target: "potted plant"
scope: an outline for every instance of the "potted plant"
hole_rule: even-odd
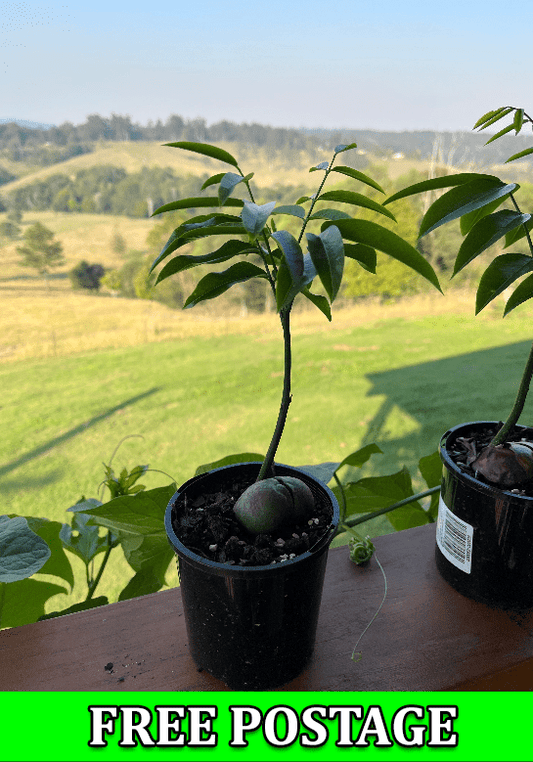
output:
[[[166,145],[219,160],[233,169],[210,177],[201,188],[218,187],[217,195],[182,199],[162,206],[153,215],[185,209],[191,216],[176,228],[151,267],[152,271],[160,266],[157,283],[184,270],[203,265],[216,266],[234,259],[228,269],[206,273],[184,304],[185,309],[218,296],[236,284],[255,279],[263,280],[273,295],[281,324],[283,341],[283,385],[279,413],[264,460],[240,463],[240,455],[223,459],[182,485],[170,500],[165,515],[165,529],[179,559],[180,582],[191,651],[197,664],[235,689],[267,689],[285,683],[301,671],[312,654],[328,548],[339,524],[339,510],[335,497],[325,484],[304,471],[274,462],[290,406],[292,355],[290,317],[295,298],[301,294],[331,319],[331,304],[339,293],[346,255],[371,272],[376,270],[376,249],[399,259],[440,288],[434,270],[416,249],[382,225],[355,218],[341,208],[365,207],[394,220],[390,211],[362,193],[341,189],[322,191],[328,178],[340,176],[384,192],[372,178],[348,166],[335,164],[337,157],[356,145],[337,145],[330,160],[310,169],[323,173],[316,194],[300,198],[295,204],[276,206],[276,202],[257,204],[251,182],[252,174],[244,174],[232,154],[213,145],[179,141]],[[201,238],[214,242],[208,254],[182,254],[179,249]],[[280,215],[298,228],[294,233],[276,226]],[[320,282],[323,294],[310,290],[315,279]],[[246,200],[235,196],[243,188]],[[301,249],[305,234],[307,252]]]
[[[443,472],[437,528],[436,562],[441,575],[456,589],[467,596],[497,607],[533,607],[533,429],[518,424],[533,373],[533,346],[524,369],[514,405],[505,421],[477,421],[456,425],[444,434],[440,443]],[[459,218],[463,239],[455,260],[453,276],[502,238],[505,250],[524,238],[530,253],[503,253],[492,259],[480,278],[476,296],[476,314],[525,275],[507,299],[503,316],[533,297],[533,247],[530,231],[533,225],[533,215],[522,212],[515,197],[518,184],[504,182],[496,176],[479,173],[461,173],[437,178],[408,187],[386,200],[385,205],[414,193],[449,189],[432,203],[422,220],[419,233],[420,238],[448,222]],[[490,143],[513,131],[518,134],[524,125],[533,123],[522,108],[503,107],[484,114],[473,127],[483,130],[509,115],[511,122],[489,139]],[[508,163],[533,153],[533,147],[510,156]]]

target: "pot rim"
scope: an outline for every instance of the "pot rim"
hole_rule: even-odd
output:
[[[230,574],[242,576],[253,574],[276,574],[301,562],[316,556],[319,552],[327,549],[334,536],[340,521],[340,511],[337,499],[332,491],[326,484],[310,474],[303,469],[275,462],[275,466],[288,469],[297,473],[303,474],[323,489],[332,506],[333,514],[329,527],[317,543],[310,549],[292,559],[267,565],[245,566],[221,563],[204,557],[189,549],[179,540],[172,526],[171,513],[178,495],[189,486],[207,475],[244,466],[261,466],[261,461],[249,461],[223,466],[195,475],[180,486],[171,498],[166,507],[164,521],[167,537],[178,556],[184,555],[188,561],[207,567],[214,572],[226,575]]]
[[[447,450],[447,444],[451,436],[457,433],[459,430],[470,427],[476,427],[493,424],[498,424],[500,421],[494,421],[483,420],[461,423],[449,429],[443,434],[439,443],[439,453],[445,467],[450,471],[454,472],[459,476],[473,489],[477,491],[494,497],[497,494],[503,494],[508,496],[514,500],[529,501],[533,501],[533,497],[519,494],[510,490],[486,483],[462,471],[451,458]],[[518,423],[517,427],[529,428]]]

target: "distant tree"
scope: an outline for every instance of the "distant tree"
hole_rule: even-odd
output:
[[[0,241],[3,239],[12,240],[17,239],[20,234],[20,227],[15,223],[7,220],[0,223]]]
[[[62,251],[62,244],[58,241],[54,240],[54,233],[39,222],[38,222],[26,229],[23,236],[24,244],[17,247],[17,252],[21,255],[23,266],[34,268],[42,275],[48,280],[49,271],[53,268],[63,265],[65,261]]]
[[[102,278],[104,276],[105,270],[103,266],[99,264],[90,264],[83,260],[74,268],[69,272],[69,277],[74,288],[91,290],[92,291],[98,291],[100,287]]]
[[[114,253],[121,257],[125,256],[127,249],[127,245],[125,240],[123,236],[117,231],[115,231],[111,240],[111,248]]]
[[[16,224],[20,224],[22,220],[23,215],[21,211],[19,210],[12,210],[8,212],[7,216],[7,220]]]

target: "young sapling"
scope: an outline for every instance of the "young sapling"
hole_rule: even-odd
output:
[[[262,532],[267,527],[277,527],[307,513],[312,518],[313,498],[305,484],[294,479],[277,478],[274,461],[284,429],[291,400],[291,379],[292,357],[290,317],[297,295],[305,296],[331,321],[331,305],[340,291],[346,257],[353,259],[367,271],[376,272],[376,249],[392,256],[421,274],[440,290],[437,277],[432,267],[416,249],[390,230],[377,223],[355,218],[339,206],[350,209],[364,207],[395,222],[395,216],[381,204],[359,192],[343,189],[323,192],[324,184],[334,174],[384,194],[383,189],[371,178],[350,166],[334,165],[338,156],[356,147],[356,143],[336,146],[331,160],[320,163],[309,170],[324,173],[315,194],[297,199],[295,204],[277,206],[275,201],[257,205],[251,182],[254,173],[244,175],[232,154],[215,146],[200,143],[178,142],[166,145],[219,160],[237,170],[214,175],[203,184],[202,189],[218,186],[217,196],[182,199],[160,207],[153,214],[188,209],[195,215],[174,231],[153,264],[152,271],[172,254],[157,276],[157,283],[172,275],[199,265],[215,265],[237,258],[237,262],[221,272],[210,272],[202,278],[184,304],[188,308],[218,296],[234,285],[262,278],[274,297],[282,328],[284,350],[283,387],[280,407],[273,435],[255,483],[237,501],[235,512],[238,521],[250,532]],[[201,238],[220,240],[207,255],[182,254],[177,250]],[[277,228],[276,221],[280,215],[300,224],[297,235]],[[320,281],[322,294],[311,291],[314,279]],[[233,195],[241,188],[250,199],[242,200]],[[196,214],[197,209],[215,208],[207,214]],[[305,237],[307,251],[301,248]]]

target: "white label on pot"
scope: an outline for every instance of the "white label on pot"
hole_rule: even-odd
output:
[[[449,510],[440,495],[436,537],[438,547],[446,558],[455,566],[466,573],[471,574],[471,564],[473,537],[474,530],[472,526],[460,519]]]

